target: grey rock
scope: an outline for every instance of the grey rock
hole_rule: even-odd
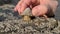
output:
[[[25,9],[23,13],[20,15],[23,15],[32,16],[31,11],[31,10],[32,9],[28,8],[26,9]]]
[[[2,7],[0,5],[1,9],[0,9],[1,11],[0,11],[0,16],[2,16],[4,18],[5,17],[5,20],[0,21],[0,34],[59,34],[60,33],[60,21],[55,19],[55,18],[48,18],[48,21],[45,20],[44,18],[38,18],[38,17],[34,18],[34,19],[28,22],[22,20],[22,18],[18,15],[18,17],[15,17],[13,14],[15,13],[13,12],[13,8],[12,9],[10,5],[7,8],[6,5],[3,6]],[[6,8],[8,9],[6,10]],[[9,9],[10,7],[11,9]],[[2,8],[5,7],[5,8]],[[1,9],[2,9],[2,10]],[[3,16],[2,15],[3,15]],[[17,16],[17,15],[16,16]],[[1,18],[1,17],[0,17]],[[18,17],[19,17],[19,18]],[[18,19],[17,19],[18,18]]]

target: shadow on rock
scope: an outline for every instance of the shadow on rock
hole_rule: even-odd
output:
[[[7,17],[1,16],[0,17],[0,22],[5,20],[6,18]]]
[[[15,17],[19,19],[22,17],[17,13],[19,12],[13,12],[15,11],[8,9],[4,9],[6,10],[1,9],[0,12],[0,13],[4,13],[9,16],[11,17]]]

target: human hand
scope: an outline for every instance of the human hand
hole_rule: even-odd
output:
[[[28,7],[30,7],[32,9],[32,14],[33,16],[42,16],[42,15],[45,15],[49,9],[49,7],[54,11],[56,8],[58,4],[58,2],[57,1],[51,1],[51,0],[20,0],[14,9],[15,11],[18,11],[19,14],[23,13],[24,10]],[[48,7],[48,6],[50,6]]]

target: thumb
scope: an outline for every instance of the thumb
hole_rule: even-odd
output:
[[[18,10],[19,15],[20,14],[24,12],[24,11],[27,7],[28,6],[24,3],[23,2]]]

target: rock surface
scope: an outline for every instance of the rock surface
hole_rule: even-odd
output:
[[[47,22],[44,18],[40,17],[41,18],[37,17],[32,19],[33,20],[27,21],[29,22],[23,21],[23,20],[21,16],[20,17],[16,11],[16,14],[13,10],[13,8],[16,6],[13,6],[17,4],[16,3],[20,0],[17,1],[13,0],[11,1],[12,4],[5,4],[6,1],[8,1],[10,3],[10,1],[7,0],[4,2],[3,1],[5,0],[0,0],[0,34],[60,34],[60,20],[56,20],[55,18],[48,18],[48,20]],[[4,4],[6,5],[1,5]],[[12,5],[13,3],[14,5]]]
[[[0,5],[9,4],[17,5],[15,4],[19,3],[17,2],[21,0],[0,0]]]
[[[22,17],[17,14],[19,13],[14,13],[13,9],[15,6],[14,5],[6,4],[7,5],[0,6],[0,34],[60,34],[60,21],[55,19],[56,18],[48,18],[48,21],[47,21],[43,18],[41,18],[37,17],[27,22],[25,21],[23,21]]]

